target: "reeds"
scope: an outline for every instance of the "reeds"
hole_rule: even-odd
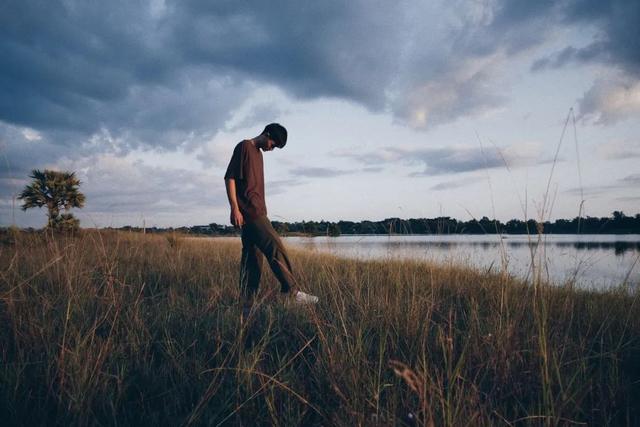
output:
[[[15,425],[69,424],[74,425],[429,425],[631,425],[640,423],[640,318],[637,292],[624,287],[598,293],[566,287],[532,286],[503,274],[481,273],[465,267],[409,261],[354,261],[303,251],[292,251],[295,272],[303,288],[321,297],[317,307],[299,307],[272,291],[279,289],[271,275],[265,273],[258,302],[244,318],[238,290],[239,241],[231,239],[198,239],[93,231],[72,238],[17,233],[1,236],[0,271],[0,419]]]

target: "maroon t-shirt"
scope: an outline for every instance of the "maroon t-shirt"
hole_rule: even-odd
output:
[[[263,158],[260,149],[254,146],[250,141],[246,140],[237,144],[235,148],[224,178],[227,179],[234,178],[236,183],[236,195],[241,213],[246,218],[252,220],[267,215],[264,186]]]

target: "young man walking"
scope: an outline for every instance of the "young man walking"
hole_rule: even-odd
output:
[[[272,151],[275,147],[283,148],[287,141],[287,130],[278,123],[270,123],[258,137],[243,141],[236,145],[225,175],[225,185],[231,209],[230,221],[235,226],[242,229],[242,252],[240,274],[240,289],[249,303],[258,290],[261,274],[262,256],[266,257],[268,264],[281,285],[281,292],[290,294],[296,302],[312,304],[317,303],[318,297],[299,291],[294,278],[291,265],[284,245],[268,219],[265,200],[263,162],[262,152]]]

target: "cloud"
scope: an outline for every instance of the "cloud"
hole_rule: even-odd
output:
[[[298,168],[294,168],[289,171],[292,175],[297,176],[311,178],[332,178],[348,174],[351,172],[336,169],[319,167],[300,167]]]
[[[624,202],[640,202],[640,196],[625,196],[621,197],[617,197],[616,200]]]
[[[472,178],[467,178],[459,180],[447,181],[434,185],[429,189],[436,191],[450,190],[459,188],[464,187],[470,184],[477,183],[478,179],[474,177]]]
[[[637,188],[640,184],[640,173],[635,174],[631,174],[617,180],[612,183],[584,188],[572,188],[565,191],[565,193],[573,195],[596,196],[612,192],[610,191],[632,188]]]
[[[214,133],[249,92],[250,86],[226,73],[212,72],[182,59],[180,52],[171,48],[172,26],[167,14],[159,18],[144,2],[87,3],[83,2],[34,2],[8,1],[0,18],[0,88],[5,95],[0,99],[0,121],[30,127],[40,132],[65,132],[78,143],[104,129],[128,145],[171,147],[184,143],[193,135]]]
[[[220,178],[199,172],[175,168],[174,169],[149,166],[126,158],[108,155],[92,157],[62,165],[71,170],[75,170],[82,183],[82,190],[87,197],[85,211],[89,213],[103,213],[123,211],[129,212],[164,213],[175,213],[176,211],[201,210],[224,204],[226,200],[223,186],[214,186],[210,183]]]
[[[452,173],[460,173],[504,166],[504,163],[498,154],[492,151],[488,152],[484,152],[478,148],[441,148],[439,149],[427,149],[416,152],[417,160],[424,164],[425,168],[423,172],[414,173],[413,176],[428,176]]]
[[[615,0],[602,2],[597,0],[568,0],[563,2],[557,2],[550,8],[556,11],[547,18],[556,25],[549,25],[550,28],[577,27],[582,29],[591,27],[594,32],[591,41],[582,46],[569,45],[551,54],[546,54],[532,63],[532,70],[556,69],[572,64],[598,64],[607,68],[611,77],[598,79],[579,101],[581,117],[597,124],[610,125],[622,120],[640,115],[640,88],[639,84],[640,70],[640,4],[635,0]]]
[[[185,169],[150,166],[130,158],[108,154],[96,155],[72,160],[62,159],[59,164],[60,169],[74,170],[81,182],[80,189],[87,197],[84,209],[74,211],[82,220],[83,226],[99,226],[116,225],[131,224],[131,221],[144,217],[158,219],[164,217],[167,224],[178,223],[185,225],[188,221],[207,222],[208,212],[228,206],[224,185],[212,185],[212,182],[222,182],[220,177],[198,171],[193,171]],[[29,180],[25,179],[12,183],[6,179],[0,179],[0,186],[12,185],[21,189]],[[10,196],[1,196],[0,203],[5,205],[11,201]],[[37,219],[32,225],[42,225],[42,221]],[[121,217],[122,223],[117,219]],[[3,190],[2,194],[8,193]]]
[[[356,152],[342,151],[334,154],[350,158],[366,165],[379,165],[391,163],[400,163],[410,166],[421,166],[422,171],[414,172],[409,175],[415,177],[469,172],[498,167],[507,167],[512,168],[550,163],[551,159],[541,153],[539,146],[532,144],[522,144],[498,149],[463,146],[456,146],[432,148],[402,146],[384,147],[374,151],[362,152]]]
[[[633,117],[640,117],[640,80],[619,76],[612,79],[598,79],[593,85],[584,95],[579,101],[579,117],[584,120],[591,121],[597,124],[606,125],[613,124],[619,121]]]
[[[539,59],[534,62],[531,67],[533,71],[538,71],[550,68],[551,69],[555,69],[560,68],[574,62],[585,62],[594,61],[597,59],[601,59],[600,57],[603,53],[602,47],[598,44],[592,44],[584,48],[579,49],[572,46],[567,47],[557,53]]]
[[[505,61],[545,42],[559,26],[587,22],[599,29],[599,46],[626,65],[637,63],[638,26],[633,12],[636,2],[619,0],[611,7],[601,7],[594,1],[542,2],[503,1],[453,4],[446,2],[380,4],[373,8],[368,1],[329,1],[312,5],[286,0],[272,2],[212,3],[206,0],[88,3],[75,0],[42,2],[8,0],[0,17],[0,84],[0,121],[42,132],[63,131],[81,141],[104,130],[125,145],[170,148],[209,138],[226,125],[232,111],[261,85],[273,85],[291,96],[306,99],[329,97],[348,99],[380,112],[388,107],[398,120],[423,128],[452,121],[462,116],[484,113],[505,103],[507,92],[503,72]],[[277,114],[266,102],[235,125],[240,126]],[[561,58],[576,57],[575,49],[569,46]]]
[[[333,0],[306,5],[292,0],[232,2],[212,2],[203,0],[138,2],[118,1],[107,2],[10,0],[3,2],[0,25],[0,126],[22,129],[22,135],[14,134],[12,157],[28,156],[16,149],[18,141],[41,142],[42,151],[31,155],[34,164],[101,153],[122,155],[134,149],[200,150],[222,130],[231,131],[282,113],[267,96],[238,118],[233,114],[266,85],[296,99],[340,98],[352,101],[374,111],[391,113],[397,121],[423,130],[468,116],[485,114],[503,106],[509,96],[509,60],[526,57],[565,28],[583,26],[595,36],[593,43],[582,47],[569,46],[546,59],[546,66],[561,66],[572,61],[595,62],[617,66],[629,81],[597,82],[581,101],[581,113],[603,124],[638,114],[636,79],[640,58],[637,0],[578,0],[532,2],[520,0],[499,0],[487,2],[401,2],[375,4],[362,0],[346,2]],[[216,147],[203,149],[200,158],[209,165],[218,161]]]
[[[361,171],[367,173],[376,173],[380,172],[384,170],[384,168],[379,166],[369,166],[361,168]]]
[[[601,157],[606,159],[619,160],[635,158],[640,157],[640,140],[614,140],[600,145],[597,150]]]
[[[632,174],[625,177],[619,181],[625,185],[632,186],[640,186],[640,173],[635,173],[637,174]]]
[[[420,129],[427,129],[453,121],[461,117],[485,114],[503,106],[507,99],[510,75],[505,72],[509,59],[523,55],[530,49],[542,43],[548,35],[543,19],[536,19],[532,10],[522,16],[508,12],[510,1],[480,2],[457,1],[453,3],[406,3],[408,9],[404,32],[407,36],[406,45],[401,48],[400,65],[397,78],[389,89],[391,111],[399,121]],[[531,9],[524,3],[518,10]]]
[[[402,36],[403,11],[391,15],[386,7],[371,7],[367,1],[329,1],[311,5],[292,1],[278,1],[267,4],[257,1],[232,4],[220,4],[202,0],[172,3],[173,45],[176,50],[180,50],[186,61],[222,67],[250,78],[278,85],[297,97],[306,98],[333,96],[353,99],[368,105],[382,107],[385,99],[379,88],[387,86],[393,73],[393,62],[378,60],[395,56]]]
[[[267,197],[273,195],[281,194],[285,193],[288,189],[292,187],[306,184],[306,181],[305,181],[298,178],[294,179],[287,179],[281,180],[269,181],[265,183],[267,195]]]
[[[424,129],[449,122],[458,117],[485,113],[501,106],[507,100],[503,93],[504,89],[493,78],[496,65],[486,61],[476,61],[468,60],[463,61],[444,75],[440,75],[423,82],[417,82],[407,94],[403,94],[401,100],[394,105],[396,115],[416,129]]]
[[[571,63],[598,63],[615,66],[629,75],[638,76],[640,72],[640,4],[634,0],[612,0],[604,2],[596,0],[570,0],[561,2],[537,2],[549,5],[545,9],[556,12],[547,15],[547,20],[568,26],[592,26],[595,30],[594,36],[591,42],[582,47],[568,46],[550,55],[545,56],[534,62],[532,69],[537,70],[548,68],[558,68]],[[536,14],[542,15],[542,8]]]
[[[22,130],[22,134],[26,140],[31,141],[38,141],[42,139],[42,137],[39,132],[29,128],[25,128]]]
[[[286,114],[286,110],[270,102],[268,103],[259,103],[256,105],[251,106],[250,110],[239,120],[235,121],[235,123],[227,123],[225,131],[232,132],[254,126],[258,124],[263,125],[268,123],[277,122],[278,118]]]
[[[582,33],[586,28],[592,28],[593,38],[581,46],[569,45],[551,54],[546,54],[534,61],[531,67],[533,71],[561,68],[571,64],[599,64],[608,69],[615,77],[597,80],[580,100],[580,112],[583,117],[601,125],[610,125],[630,117],[637,117],[640,113],[640,88],[638,84],[640,73],[640,3],[635,0],[613,0],[609,1],[587,0],[569,0],[561,2],[549,2],[547,9],[555,12],[546,15],[551,30],[562,28],[580,28]],[[540,9],[535,15],[542,14]]]
[[[581,188],[577,187],[569,189],[564,191],[565,194],[576,196],[585,197],[595,197],[608,194],[613,190],[620,188],[620,185],[611,184],[609,185],[602,185],[585,188]]]
[[[51,143],[48,139],[41,137],[39,133],[27,128],[23,128],[10,125],[0,122],[0,178],[26,178],[28,174],[32,169],[43,168],[59,157],[61,152],[66,150],[64,147]],[[0,196],[3,190],[0,186]]]
[[[635,80],[640,73],[640,4],[635,0],[616,0],[604,2],[596,0],[568,0],[560,2],[550,1],[499,0],[490,2],[457,2],[453,7],[459,13],[435,12],[441,23],[423,24],[424,31],[414,29],[412,35],[416,40],[427,41],[406,56],[408,63],[404,65],[401,79],[407,82],[398,93],[392,110],[398,118],[418,128],[425,128],[452,121],[460,117],[482,114],[505,105],[508,93],[509,76],[505,71],[510,59],[538,53],[547,41],[555,40],[567,30],[579,29],[581,34],[592,37],[591,41],[581,46],[568,45],[551,54],[545,53],[532,63],[532,69],[559,68],[571,63],[594,63],[619,70]],[[414,16],[417,21],[427,15],[418,9]]]
[[[196,157],[206,167],[215,166],[227,169],[226,168],[230,160],[235,146],[227,141],[211,141],[201,147]]]
[[[82,182],[81,187],[87,198],[85,206],[78,214],[85,226],[118,225],[137,223],[146,218],[151,219],[146,225],[180,224],[184,225],[205,224],[210,222],[211,212],[226,208],[227,202],[224,185],[211,185],[221,178],[199,171],[193,171],[185,169],[149,166],[139,161],[111,155],[100,155],[62,164],[69,169],[76,170],[79,177]]]

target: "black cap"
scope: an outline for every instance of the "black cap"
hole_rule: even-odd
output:
[[[267,125],[262,133],[266,135],[273,140],[278,148],[282,148],[286,145],[287,139],[287,131],[284,127],[277,123],[272,123]]]

